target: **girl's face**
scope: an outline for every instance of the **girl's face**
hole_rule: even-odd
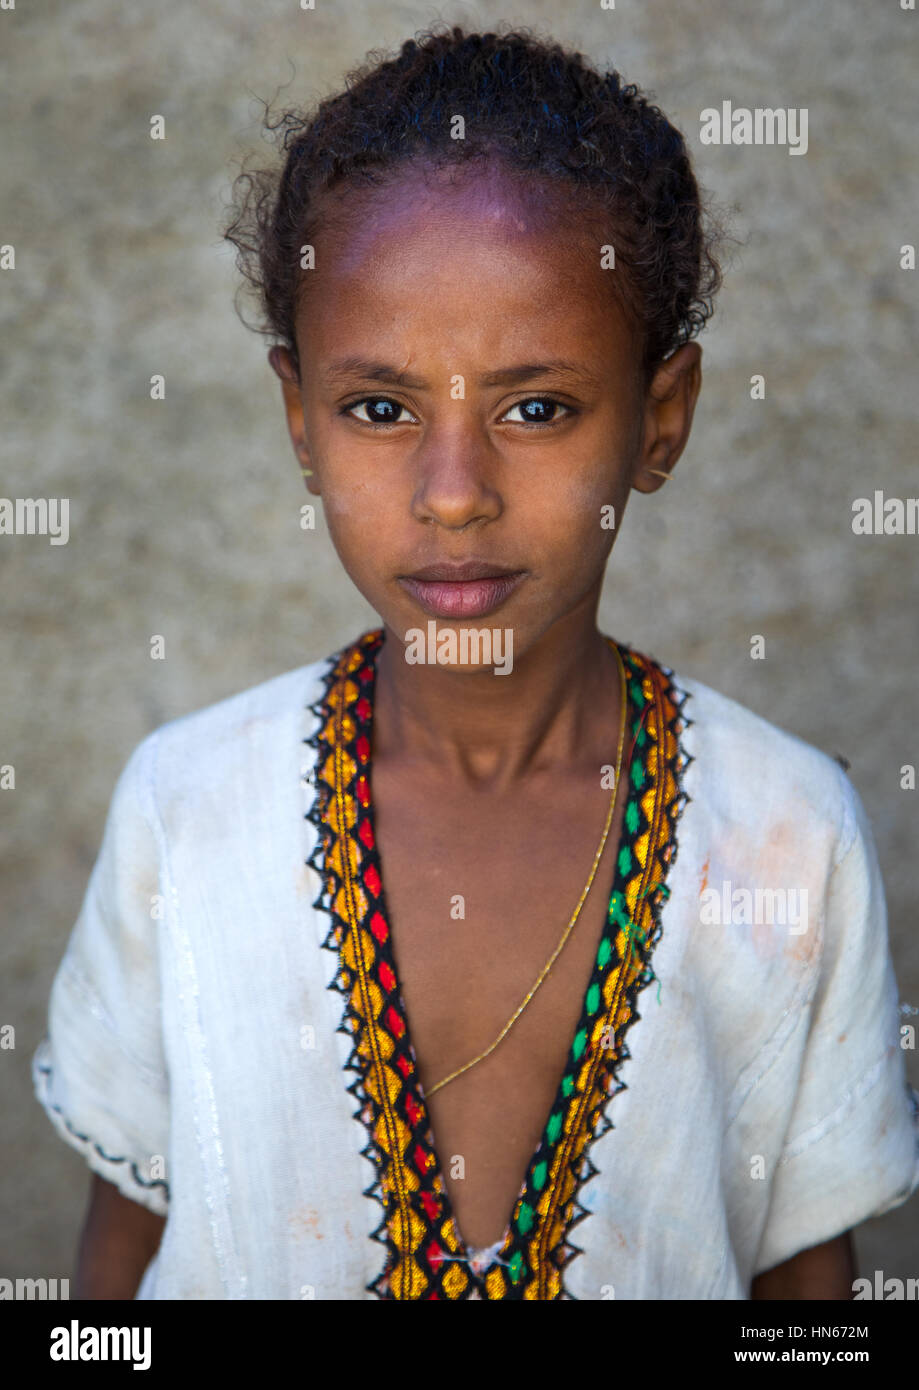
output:
[[[269,358],[282,381],[289,429],[300,463],[314,471],[307,487],[322,497],[332,542],[353,581],[386,626],[403,640],[409,628],[456,625],[512,628],[516,663],[557,623],[593,625],[604,571],[632,487],[649,493],[663,484],[648,468],[670,470],[686,442],[700,382],[698,346],[690,343],[668,360],[644,398],[639,377],[640,346],[615,300],[598,241],[544,197],[495,170],[457,176],[409,172],[382,190],[326,200],[333,217],[314,238],[315,269],[305,272],[297,331],[301,381],[285,348],[273,348]],[[414,579],[416,572],[465,563],[504,582]]]

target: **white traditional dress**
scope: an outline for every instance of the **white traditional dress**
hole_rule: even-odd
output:
[[[500,1243],[478,1254],[466,1248],[454,1219],[415,1063],[374,830],[371,778],[375,661],[385,635],[377,629],[335,654],[157,729],[132,754],[116,787],[98,860],[52,992],[48,1032],[32,1062],[37,1094],[60,1135],[126,1195],[168,1218],[138,1299],[748,1299],[754,1275],[905,1201],[919,1185],[919,1096],[906,1080],[883,888],[870,828],[859,797],[837,761],[718,693],[619,643],[629,683],[629,791],[606,924],[556,1096]]]

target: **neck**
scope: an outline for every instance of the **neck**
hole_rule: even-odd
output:
[[[497,676],[488,668],[476,671],[407,663],[399,636],[389,628],[377,659],[374,705],[374,760],[396,756],[447,776],[500,791],[532,774],[614,761],[616,733],[620,717],[620,684],[616,656],[596,625],[596,598],[559,621],[514,661],[510,674]]]

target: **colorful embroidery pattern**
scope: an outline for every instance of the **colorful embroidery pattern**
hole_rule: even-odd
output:
[[[581,1250],[571,1240],[572,1229],[588,1215],[577,1199],[580,1189],[598,1171],[589,1158],[588,1146],[614,1126],[605,1113],[606,1103],[626,1085],[617,1074],[629,1054],[624,1035],[637,1018],[636,996],[655,977],[650,961],[661,931],[660,912],[669,891],[664,880],[676,853],[676,825],[687,797],[681,777],[692,759],[680,747],[680,734],[693,722],[681,714],[686,695],[677,696],[670,671],[620,643],[627,679],[631,759],[625,770],[629,789],[607,919],[559,1091],[518,1197],[504,1244],[487,1268],[476,1274],[459,1237],[434,1145],[397,976],[374,833],[369,777],[376,659],[385,635],[381,628],[365,634],[331,661],[322,698],[312,708],[319,726],[307,743],[316,750],[317,797],[308,815],[319,833],[310,861],[324,884],[315,906],[328,912],[332,923],[324,945],[338,956],[338,970],[331,986],[344,995],[343,1031],[354,1043],[346,1068],[357,1075],[349,1087],[369,1140],[363,1151],[378,1175],[365,1194],[382,1205],[382,1218],[372,1237],[387,1248],[384,1269],[367,1290],[386,1300],[572,1298],[564,1286],[563,1269]]]

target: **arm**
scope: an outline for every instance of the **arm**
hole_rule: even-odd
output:
[[[74,1298],[79,1299],[129,1300],[134,1298],[145,1270],[158,1248],[166,1220],[122,1195],[114,1185],[93,1174],[90,1201],[80,1240]]]
[[[753,1279],[751,1289],[751,1300],[852,1300],[855,1275],[855,1263],[851,1232],[846,1232],[832,1240],[802,1251],[780,1264],[760,1274]]]

